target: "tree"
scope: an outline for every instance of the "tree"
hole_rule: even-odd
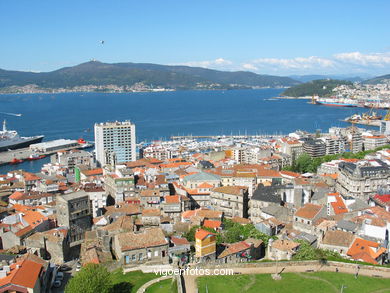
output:
[[[65,291],[67,293],[76,293],[80,292],[87,293],[96,293],[94,292],[109,293],[113,285],[111,273],[103,266],[96,264],[88,264],[79,271],[73,278],[71,278],[66,286]]]

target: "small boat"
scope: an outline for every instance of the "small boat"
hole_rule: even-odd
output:
[[[79,144],[86,144],[87,143],[83,138],[79,138],[78,141]]]
[[[23,162],[23,160],[15,158],[14,158],[8,163],[12,165],[18,164]]]
[[[46,157],[47,156],[43,155],[32,154],[26,159],[30,161],[42,159]]]

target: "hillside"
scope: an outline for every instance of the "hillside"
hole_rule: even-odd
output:
[[[352,85],[352,82],[343,80],[322,79],[320,80],[316,80],[301,84],[291,87],[284,91],[281,95],[282,96],[300,97],[317,95],[320,96],[329,96],[332,94],[332,90],[336,87],[343,84],[348,85]]]
[[[390,83],[390,74],[386,74],[388,75],[379,76],[371,79],[369,79],[363,82],[365,84],[377,84],[386,83]]]
[[[70,88],[78,86],[94,85],[99,86],[109,85],[126,86],[131,86],[135,84],[140,83],[153,87],[159,87],[175,89],[218,88],[228,89],[233,88],[270,87],[286,87],[299,84],[299,82],[287,77],[283,77],[267,75],[261,75],[250,72],[239,71],[237,72],[228,72],[195,67],[183,66],[172,66],[141,63],[121,63],[111,64],[94,61],[90,61],[76,66],[63,68],[50,72],[37,73],[27,72],[0,70],[0,89],[15,86],[19,87],[34,84],[42,88]]]

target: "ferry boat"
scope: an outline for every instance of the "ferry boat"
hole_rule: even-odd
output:
[[[315,101],[316,104],[328,106],[348,107],[358,107],[358,102],[355,100],[347,98],[317,98]]]
[[[16,131],[14,130],[7,130],[6,126],[6,122],[4,119],[3,124],[3,129],[0,133],[0,152],[10,150],[22,148],[30,146],[32,144],[41,142],[44,137],[43,135],[36,136],[30,137],[20,137]]]

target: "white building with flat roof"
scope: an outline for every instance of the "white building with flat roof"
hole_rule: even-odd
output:
[[[120,122],[116,122],[96,123],[94,127],[96,159],[101,166],[108,164],[127,162],[136,160],[136,144],[135,125],[129,121]]]

